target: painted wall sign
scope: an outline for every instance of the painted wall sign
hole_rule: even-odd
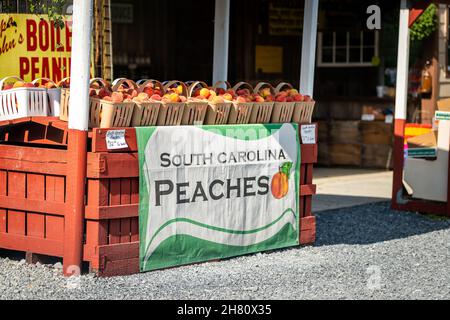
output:
[[[65,24],[63,29],[56,28],[46,15],[22,14],[0,14],[0,78],[8,76],[18,76],[26,81],[30,81],[42,77],[49,78],[57,82],[70,75],[71,54],[72,26],[71,16],[65,16]]]
[[[276,125],[194,126],[137,128],[140,168],[140,271],[146,271],[234,256],[261,251],[299,245],[299,201],[300,147],[297,124],[280,124]]]

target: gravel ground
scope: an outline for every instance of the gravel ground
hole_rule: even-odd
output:
[[[264,254],[259,254],[218,262],[154,272],[132,276],[106,279],[85,275],[71,282],[61,276],[61,264],[30,266],[21,261],[0,257],[0,299],[7,299],[450,299],[450,220],[440,220],[418,215],[390,211],[388,202],[329,211],[318,214],[317,246],[290,249]]]

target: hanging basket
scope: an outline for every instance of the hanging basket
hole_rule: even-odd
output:
[[[53,84],[54,88],[42,88],[46,90],[48,98],[48,105],[49,109],[48,112],[48,116],[57,117],[61,116],[60,115],[60,108],[61,92],[61,88],[57,88],[59,87],[51,80],[47,78],[39,78],[32,81],[33,86],[43,81]]]
[[[271,119],[271,123],[288,123],[292,121],[292,119],[296,103],[297,102],[279,102],[275,101],[274,108]],[[275,94],[277,95],[287,89],[293,89],[292,85],[288,83],[282,82],[275,89]]]
[[[254,103],[252,102],[238,102],[234,101],[230,113],[228,123],[231,124],[247,124],[249,123],[252,110]],[[252,93],[253,89],[251,85],[245,82],[240,82],[234,86],[233,89],[236,93],[240,89],[244,88],[249,90],[250,93]]]
[[[151,126],[155,126],[157,123],[159,111],[162,104],[160,101],[155,101],[150,99],[150,102],[140,102],[134,101],[136,105],[135,106],[133,114],[131,126],[134,127]],[[159,81],[151,79],[152,80],[141,80],[137,82],[138,88],[138,92],[140,93],[144,92],[145,88],[151,85],[153,89],[154,88],[158,88],[161,93],[161,97],[164,93],[163,85]]]
[[[198,88],[208,88],[208,85],[204,82],[200,81],[196,81],[191,83],[188,89],[188,98],[185,109],[183,115],[182,121],[182,125],[202,125],[205,119],[208,107],[209,102],[193,97],[194,91]]]
[[[254,102],[250,119],[250,123],[254,124],[259,123],[263,124],[270,123],[274,105],[274,102]],[[268,88],[273,96],[275,95],[275,91],[273,87],[269,84],[264,82],[261,82],[255,87],[254,92],[255,94],[259,94],[262,89]]]
[[[7,89],[5,91],[5,83],[11,83],[7,81],[12,79],[14,83],[23,80],[17,77],[7,77],[0,80],[0,121],[11,120],[25,117],[40,116],[48,116],[48,101],[46,89],[31,87],[33,88],[26,87],[22,87]]]

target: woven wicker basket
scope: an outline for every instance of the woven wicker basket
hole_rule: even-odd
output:
[[[252,110],[254,103],[252,102],[247,102],[243,103],[239,102],[233,102],[228,121],[229,124],[247,124],[249,123]],[[245,82],[240,82],[234,86],[233,89],[236,92],[243,87],[247,88],[251,92],[253,92],[251,85]]]
[[[206,115],[205,124],[210,125],[222,125],[227,124],[231,109],[233,105],[232,101],[222,103],[209,103]],[[213,89],[217,94],[220,85],[224,84],[226,89],[230,89],[231,87],[230,83],[225,81],[219,81],[214,85]]]
[[[274,105],[274,102],[254,102],[250,119],[250,123],[254,124],[259,123],[265,124],[266,123],[270,123],[271,118]],[[254,91],[255,94],[259,94],[260,91],[265,88],[269,88],[273,97],[275,95],[275,91],[273,87],[269,84],[264,82],[260,82],[255,88]]]
[[[184,111],[186,107],[186,103],[182,102],[170,103],[165,103],[163,102],[160,108],[157,123],[158,126],[177,126],[181,124]],[[164,91],[166,92],[175,85],[181,85],[183,93],[181,94],[187,97],[188,94],[186,85],[180,81],[175,80],[167,82],[164,86]]]
[[[60,120],[67,121],[68,121],[69,115],[69,111],[70,91],[70,77],[68,77],[63,79],[56,85],[61,89],[60,104]]]
[[[312,101],[308,102],[296,102],[294,111],[292,119],[292,122],[301,124],[310,123],[311,123],[315,105],[315,101]]]
[[[131,123],[132,127],[155,126],[157,123],[159,111],[162,104],[160,101],[153,101],[148,102],[141,102],[143,103],[136,102]],[[146,87],[150,85],[154,88],[158,88],[163,95],[164,91],[163,85],[159,81],[151,79],[152,80],[141,80],[137,82],[138,86],[138,91],[139,93],[143,92]]]
[[[182,125],[202,125],[205,119],[208,107],[209,102],[202,100],[193,97],[194,91],[199,88],[209,88],[205,82],[199,81],[195,81],[190,84],[188,90],[188,100],[186,104],[186,107],[184,111],[182,121]]]
[[[296,103],[297,102],[275,102],[274,108],[271,119],[271,123],[288,123],[292,121],[292,119]],[[275,89],[275,94],[279,94],[281,92],[286,90],[286,88],[293,89],[292,85],[288,83],[282,82]]]
[[[97,127],[102,128],[129,127],[131,123],[135,102],[128,102],[116,103],[91,97],[90,102],[90,107],[89,128],[95,128]],[[116,91],[124,83],[128,83],[128,86],[133,81],[121,78],[116,80],[113,84],[112,92]],[[97,78],[91,80],[91,84],[95,81],[104,86],[108,85],[105,80]]]

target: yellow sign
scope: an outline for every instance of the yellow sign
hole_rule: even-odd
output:
[[[283,47],[271,46],[256,46],[256,55],[255,64],[256,72],[269,73],[283,73]]]
[[[0,78],[8,76],[18,76],[26,81],[30,81],[42,77],[49,78],[57,82],[70,75],[71,55],[72,25],[71,16],[65,16],[64,29],[56,28],[46,15],[14,14],[0,14]]]

